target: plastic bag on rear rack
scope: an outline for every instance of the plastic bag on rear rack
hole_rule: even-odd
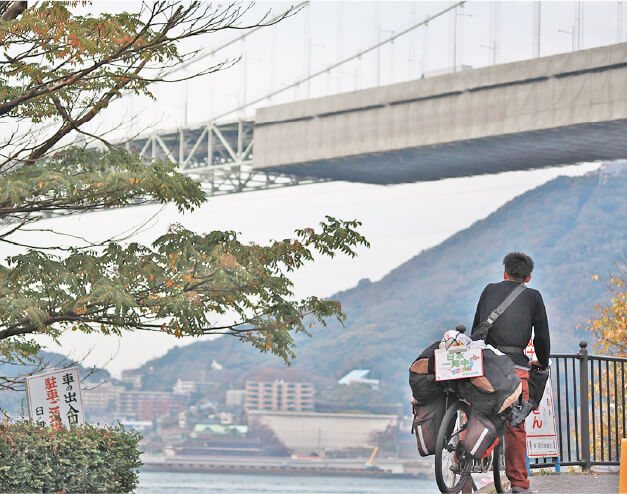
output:
[[[439,382],[435,381],[434,366],[434,352],[439,347],[439,341],[431,345],[421,353],[411,366],[409,372],[409,382],[414,400],[419,404],[426,404],[431,402],[443,394],[443,387]]]

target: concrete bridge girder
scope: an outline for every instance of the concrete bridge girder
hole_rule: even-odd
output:
[[[289,173],[297,176],[378,183],[397,183],[538,167],[627,156],[627,43],[578,52],[490,67],[338,95],[260,109],[256,115],[254,168]]]

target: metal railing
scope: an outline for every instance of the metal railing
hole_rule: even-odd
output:
[[[627,358],[592,355],[588,353],[587,342],[581,340],[579,352],[575,354],[552,354],[551,376],[554,399],[554,409],[561,465],[566,466],[579,466],[586,470],[593,465],[619,465],[621,437],[627,437],[625,403],[625,369]],[[538,468],[551,467],[557,465],[554,459],[531,461],[530,468]]]

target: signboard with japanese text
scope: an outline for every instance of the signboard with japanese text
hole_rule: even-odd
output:
[[[530,458],[539,457],[554,457],[559,455],[554,414],[551,381],[549,378],[546,384],[544,395],[540,403],[539,407],[535,410],[526,418],[525,425],[527,441],[527,453]]]
[[[42,426],[50,426],[58,430],[66,426],[85,423],[80,387],[79,369],[76,367],[48,372],[43,374],[26,377],[26,386],[30,416],[33,422]]]
[[[448,349],[441,349],[435,350],[435,371],[436,381],[451,380],[483,376],[483,365],[482,352],[481,348],[461,347],[455,347]]]
[[[532,412],[526,419],[525,424],[527,448],[527,454],[529,458],[550,457],[555,457],[559,455],[554,413],[552,389],[550,376],[546,384],[543,397],[537,409]],[[524,353],[532,360],[536,360],[535,351],[531,340]]]

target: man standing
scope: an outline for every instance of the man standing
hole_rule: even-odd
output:
[[[494,323],[486,338],[486,343],[490,344],[509,356],[515,364],[515,370],[523,385],[523,398],[529,400],[528,383],[530,362],[524,351],[530,341],[533,327],[534,333],[534,346],[538,360],[530,363],[547,368],[550,349],[550,341],[547,317],[542,297],[539,291],[527,287]],[[473,324],[473,332],[510,293],[519,285],[530,281],[534,264],[531,258],[523,253],[513,252],[506,255],[503,260],[504,268],[504,281],[487,285],[483,291],[479,300]],[[526,435],[523,422],[519,426],[507,429],[505,433],[505,450],[506,474],[512,486],[512,492],[517,493],[527,492],[529,488],[526,463]]]

